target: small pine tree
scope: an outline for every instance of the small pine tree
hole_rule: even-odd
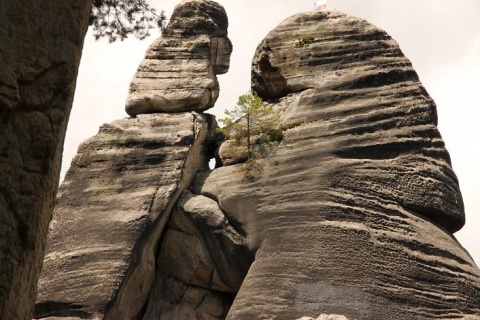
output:
[[[248,159],[252,158],[253,154],[252,145],[252,137],[264,133],[269,135],[270,140],[280,140],[283,136],[280,129],[276,129],[280,126],[280,116],[274,113],[273,107],[263,102],[261,98],[254,92],[251,91],[240,96],[236,105],[232,110],[225,110],[226,117],[219,120],[224,126],[218,130],[230,139],[235,139],[239,145],[245,143]]]

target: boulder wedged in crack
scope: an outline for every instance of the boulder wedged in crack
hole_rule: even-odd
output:
[[[252,261],[252,257],[247,247],[244,239],[232,226],[216,202],[204,196],[195,195],[187,190],[179,200],[176,208],[173,212],[165,231],[157,260],[157,276],[147,304],[143,320],[158,319],[224,319]]]
[[[53,220],[50,229],[43,270],[40,278],[35,318],[82,316],[87,319],[128,319],[136,317],[143,309],[155,276],[155,263],[157,247],[175,202],[182,192],[189,186],[197,171],[207,169],[209,156],[206,144],[209,134],[208,116],[192,113],[142,115],[137,118],[119,120],[103,126],[98,134],[81,145],[63,184],[60,188]]]

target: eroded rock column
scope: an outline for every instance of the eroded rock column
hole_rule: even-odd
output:
[[[34,315],[36,319],[153,319],[162,318],[183,319],[184,312],[193,311],[201,317],[215,317],[224,318],[249,264],[228,270],[230,256],[215,253],[226,248],[235,252],[245,251],[242,237],[236,234],[226,221],[195,216],[177,206],[177,200],[184,198],[197,173],[208,170],[208,162],[213,156],[212,142],[214,138],[216,123],[213,116],[195,112],[212,107],[218,95],[218,83],[214,74],[227,72],[231,47],[227,34],[228,21],[224,9],[215,2],[206,0],[182,1],[176,8],[165,34],[151,46],[133,81],[126,107],[127,112],[134,117],[116,121],[102,126],[98,134],[81,145],[60,189],[54,216],[50,229],[46,256],[39,284],[39,292]],[[210,271],[201,270],[186,277],[168,272],[190,264],[188,258],[201,256],[198,262]],[[180,293],[182,308],[173,311],[167,305],[177,301]],[[168,287],[174,278],[187,293]],[[219,232],[219,239],[206,233],[210,228]],[[182,237],[190,233],[192,241],[183,241]],[[207,211],[217,218],[221,213],[215,211]],[[181,225],[181,217],[192,220]],[[192,270],[184,269],[181,275],[188,274]]]
[[[73,317],[93,319],[128,319],[136,317],[143,308],[155,276],[155,260],[159,242],[173,206],[183,190],[188,187],[196,172],[204,169],[208,158],[204,146],[208,133],[208,125],[204,116],[198,114],[183,113],[171,115],[160,114],[141,115],[134,119],[124,119],[102,126],[98,135],[88,140],[82,144],[59,191],[55,213],[50,229],[46,256],[40,282],[35,314],[36,318],[63,317]]]
[[[141,63],[130,86],[129,94],[126,105],[126,112],[133,117],[138,114],[164,112],[203,111],[213,107],[219,95],[219,85],[216,75],[226,73],[228,69],[232,45],[227,36],[228,20],[224,8],[214,1],[183,1],[176,8],[166,29],[161,37],[155,41],[147,51],[145,58]]]

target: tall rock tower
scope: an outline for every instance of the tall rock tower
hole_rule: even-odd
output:
[[[228,69],[232,45],[227,36],[228,20],[224,10],[219,4],[211,1],[183,1],[172,14],[171,20],[162,36],[154,42],[147,52],[145,58],[141,63],[131,84],[126,106],[126,112],[132,116],[148,113],[194,111],[204,111],[214,106],[219,94],[219,86],[216,75],[226,73]]]
[[[159,269],[157,258],[162,240],[168,236],[166,229],[178,198],[191,184],[197,172],[208,169],[208,162],[213,152],[208,146],[214,134],[214,117],[196,112],[213,107],[220,90],[215,74],[227,72],[232,46],[227,36],[228,20],[224,9],[217,2],[206,0],[182,1],[176,8],[164,33],[148,50],[131,84],[126,110],[132,117],[103,125],[96,136],[86,141],[80,146],[58,194],[54,217],[50,227],[47,250],[39,285],[35,318],[48,319],[140,319],[145,312]],[[208,311],[212,303],[221,307],[216,316],[225,317],[231,301],[211,292],[203,307]],[[204,291],[197,293],[192,296],[201,302],[208,295]]]

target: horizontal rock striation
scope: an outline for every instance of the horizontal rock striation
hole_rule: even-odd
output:
[[[362,20],[337,12],[298,14],[284,21],[267,36],[257,48],[252,67],[253,88],[265,99],[270,100],[285,122],[284,141],[268,156],[244,163],[222,167],[201,175],[196,181],[193,192],[216,200],[230,222],[243,230],[250,249],[256,252],[254,261],[230,309],[227,319],[297,319],[305,316],[316,317],[320,314],[335,314],[350,319],[480,319],[480,271],[471,258],[451,234],[464,224],[463,204],[456,177],[452,170],[448,153],[437,129],[435,104],[424,89],[410,63],[393,40],[383,31]]]
[[[283,121],[281,143],[258,139],[253,159],[247,159],[230,140],[216,149],[215,122],[210,116],[192,113],[142,115],[103,126],[99,134],[82,145],[62,186],[49,239],[35,315],[42,319],[340,319],[400,320],[411,319],[480,319],[480,270],[452,234],[463,226],[465,215],[458,183],[436,124],[436,107],[395,41],[383,31],[365,21],[337,12],[296,14],[279,25],[258,46],[252,65],[253,89],[272,105]],[[223,12],[214,3],[203,1],[182,1],[163,37],[149,53],[174,57],[167,44],[181,44],[177,52],[184,52],[185,38],[206,39],[224,27]],[[175,96],[181,108],[165,109],[142,105],[176,89],[167,82],[165,87],[132,103],[132,116],[143,112],[176,111],[192,108],[182,101],[189,89]],[[136,80],[161,79],[167,65],[177,77],[179,88],[184,86],[183,76],[197,67],[168,60],[156,59],[152,74]],[[207,171],[207,160],[215,153],[223,166]],[[200,95],[193,89],[190,96],[194,102]],[[224,70],[220,61],[214,67]]]
[[[120,120],[102,126],[98,135],[88,140],[81,145],[63,184],[60,188],[53,220],[50,229],[46,256],[39,283],[39,292],[35,309],[35,318],[42,319],[72,318],[85,319],[132,319],[141,315],[155,277],[155,261],[159,242],[176,200],[188,186],[198,170],[204,170],[208,162],[208,151],[205,146],[209,133],[208,116],[193,113],[142,115],[137,118]]]
[[[278,98],[280,93],[296,92],[300,93],[282,115],[285,122],[289,123],[318,121],[332,124],[330,129],[324,133],[335,146],[332,150],[339,159],[358,162],[357,172],[362,171],[368,179],[370,171],[385,172],[382,176],[373,175],[378,191],[388,198],[397,195],[397,201],[432,220],[453,232],[459,230],[464,224],[463,206],[456,177],[451,168],[450,159],[436,126],[437,120],[435,104],[421,84],[415,71],[394,40],[383,31],[365,21],[336,12],[319,14],[299,15],[290,18],[268,35],[258,47],[253,63],[253,88],[266,99]],[[401,184],[391,184],[389,179],[404,176]],[[281,86],[278,82],[268,82],[271,77],[284,79]],[[367,163],[383,163],[383,168],[373,168]],[[363,182],[358,181],[356,189],[364,189]],[[417,169],[411,168],[410,161]],[[409,171],[414,174],[405,176]],[[278,70],[273,75],[271,70]]]
[[[126,105],[126,112],[132,116],[139,114],[162,112],[202,111],[212,107],[219,96],[219,86],[216,75],[226,73],[229,67],[229,63],[232,46],[227,36],[228,20],[224,8],[214,1],[204,0],[188,0],[179,4],[172,15],[171,20],[162,36],[153,43],[147,51],[145,58],[141,63],[131,83]]]

